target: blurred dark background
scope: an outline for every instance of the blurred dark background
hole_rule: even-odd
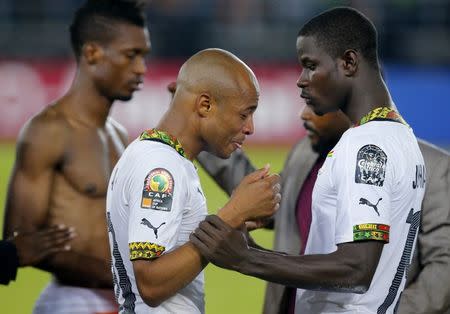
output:
[[[299,27],[311,17],[328,8],[345,5],[355,7],[367,15],[375,24],[379,32],[380,55],[387,81],[395,101],[401,112],[419,136],[444,147],[450,147],[450,0],[384,0],[348,1],[304,0],[154,0],[149,2],[147,11],[152,44],[152,51],[149,61],[149,72],[144,90],[128,104],[114,112],[116,118],[131,128],[131,134],[138,132],[138,128],[152,126],[163,112],[161,102],[168,103],[169,99],[165,90],[165,84],[175,78],[178,67],[187,57],[204,48],[219,47],[233,52],[253,67],[262,84],[261,110],[257,111],[255,141],[277,141],[283,138],[285,142],[291,142],[301,135],[297,114],[303,104],[299,98],[295,82],[300,70],[296,60],[295,41]],[[75,10],[82,4],[83,0],[0,0],[0,109],[0,138],[15,138],[21,124],[35,112],[64,92],[73,74],[73,61],[69,41],[68,28]],[[155,113],[143,121],[142,109],[147,105]],[[33,95],[32,99],[24,99],[24,90],[29,90]],[[13,126],[5,126],[12,121],[16,121]],[[279,112],[274,115],[274,106]]]
[[[153,45],[153,56],[161,58],[175,58],[189,56],[203,48],[215,46],[228,48],[243,57],[254,60],[295,61],[294,44],[293,40],[302,24],[314,15],[333,6],[348,5],[363,11],[375,24],[380,34],[380,48],[382,59],[389,63],[395,62],[434,65],[450,65],[450,0],[378,0],[356,1],[295,0],[149,0],[148,14]],[[0,54],[4,57],[65,57],[71,54],[68,41],[67,30],[74,11],[84,1],[78,0],[0,0]]]

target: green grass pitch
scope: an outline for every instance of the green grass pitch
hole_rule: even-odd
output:
[[[206,269],[206,285],[205,289],[206,303],[206,312],[211,314],[240,313],[244,314],[261,313],[265,285],[263,281],[225,270],[209,265]],[[6,287],[0,285],[0,295],[1,313],[20,314],[31,313],[33,305],[40,292],[51,277],[45,272],[29,267],[18,270],[17,280]],[[250,147],[247,152],[255,166],[261,167],[266,163],[270,163],[273,172],[280,171],[288,151],[287,147]],[[3,228],[3,211],[8,180],[14,160],[14,143],[0,143],[0,202],[1,206],[0,213],[0,233]],[[201,168],[199,172],[203,188],[206,195],[209,209],[212,214],[226,202],[227,197]],[[267,248],[271,248],[273,237],[272,231],[260,230],[252,233],[257,242]]]

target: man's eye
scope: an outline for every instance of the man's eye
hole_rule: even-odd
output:
[[[244,120],[247,119],[248,115],[246,114],[241,114],[240,116],[242,117],[240,118]]]
[[[311,63],[309,63],[305,65],[305,69],[306,67],[307,69],[312,71],[316,69],[316,65]]]
[[[127,58],[132,59],[136,56],[136,53],[132,51],[133,52],[127,52],[126,55]]]

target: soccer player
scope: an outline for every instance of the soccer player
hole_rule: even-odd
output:
[[[320,115],[341,109],[355,126],[345,132],[333,150],[329,152],[315,182],[312,198],[312,219],[304,256],[292,255],[249,247],[241,232],[232,229],[217,216],[209,216],[190,238],[205,258],[219,266],[284,285],[298,288],[295,313],[393,313],[405,284],[407,269],[416,240],[425,185],[425,168],[423,158],[413,132],[397,111],[380,73],[377,54],[377,34],[374,26],[366,17],[356,10],[348,8],[336,8],[318,15],[305,24],[300,31],[297,40],[298,59],[303,68],[297,84],[301,91],[301,96],[316,114]]]
[[[114,100],[129,100],[140,87],[146,70],[145,55],[151,49],[143,7],[134,1],[118,0],[89,0],[76,12],[70,28],[71,41],[77,64],[77,71],[72,85],[66,94],[33,117],[22,129],[17,142],[17,155],[6,202],[5,238],[17,231],[21,233],[36,230],[48,225],[61,224],[75,227],[78,237],[73,240],[71,251],[54,254],[36,266],[51,273],[54,278],[41,295],[35,306],[34,313],[89,313],[118,311],[114,297],[105,214],[107,184],[113,167],[127,144],[127,134],[122,127],[108,116]]]
[[[176,89],[170,107],[156,128],[143,132],[140,137],[128,146],[112,173],[107,196],[107,214],[115,289],[120,305],[120,313],[204,313],[203,268],[206,264],[198,251],[189,241],[189,236],[207,214],[206,200],[201,187],[196,169],[192,161],[202,151],[206,150],[222,158],[228,158],[232,152],[241,147],[247,137],[254,132],[253,115],[258,105],[259,87],[256,78],[248,66],[231,53],[218,49],[208,49],[199,52],[186,61],[179,71]],[[278,175],[269,175],[267,166],[245,177],[227,204],[217,214],[232,227],[241,227],[245,221],[271,215],[278,208],[280,199]]]
[[[397,313],[417,313],[428,314],[445,312],[449,307],[450,285],[438,279],[445,273],[450,273],[450,257],[448,248],[450,244],[450,212],[448,196],[450,195],[450,154],[426,142],[419,139],[419,147],[423,155],[427,171],[426,176],[427,185],[422,206],[422,214],[417,243],[409,269],[406,285],[401,297]],[[280,175],[282,195],[280,207],[272,221],[274,232],[274,250],[292,254],[303,254],[308,236],[311,219],[311,203],[312,189],[319,170],[326,158],[328,152],[332,150],[342,135],[351,125],[347,117],[340,111],[328,113],[322,116],[317,115],[306,105],[301,114],[308,135],[294,145]],[[235,151],[229,159],[223,160],[204,152],[197,157],[205,169],[227,193],[231,194],[237,183],[246,174],[255,170],[243,151]],[[264,314],[292,313],[295,305],[295,288],[268,282],[266,290],[263,310]]]

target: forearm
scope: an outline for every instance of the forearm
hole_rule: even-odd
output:
[[[250,256],[245,257],[240,265],[237,265],[235,270],[247,275],[253,276],[268,281],[292,287],[313,290],[337,292],[341,292],[364,293],[370,285],[363,274],[365,270],[360,268],[365,266],[353,262],[349,259],[341,259],[333,254],[323,255],[314,255],[294,256],[266,250],[260,250],[251,248],[249,251]]]
[[[91,288],[112,288],[113,286],[112,275],[109,260],[103,260],[75,252],[71,251],[67,252],[58,253],[42,262],[35,267],[52,273],[61,283],[76,286]]]
[[[148,305],[153,306],[157,306],[175,294],[194,280],[196,276],[200,273],[207,264],[198,251],[189,241],[187,243],[175,250],[166,254],[152,261],[141,260],[133,261],[136,278],[140,294]]]

